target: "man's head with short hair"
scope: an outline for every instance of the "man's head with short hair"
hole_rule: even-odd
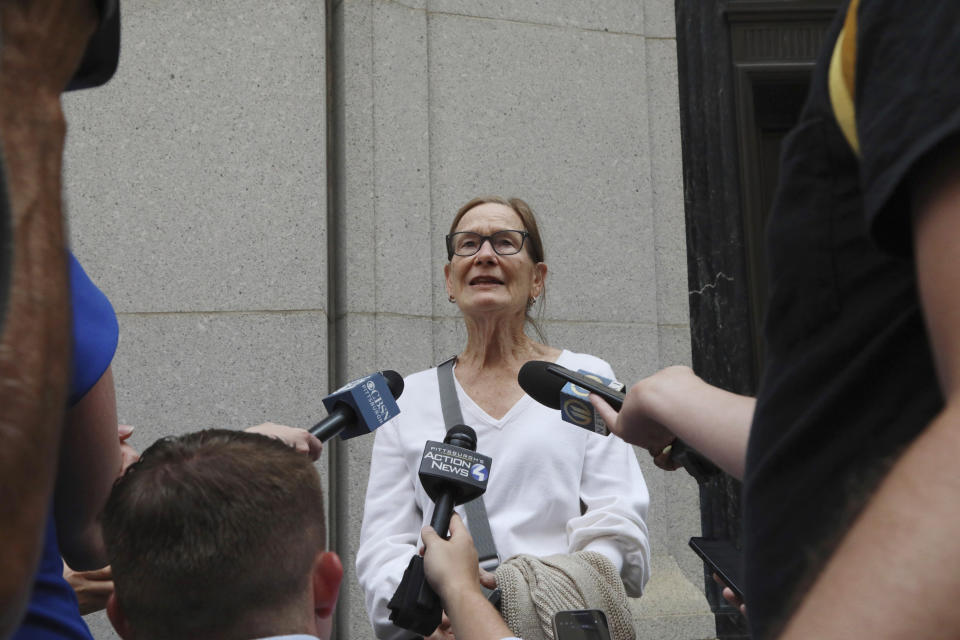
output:
[[[274,438],[239,431],[211,430],[158,440],[116,483],[103,513],[103,527],[116,589],[107,610],[121,637],[143,640],[206,638],[244,638],[291,633],[317,633],[318,623],[333,613],[343,569],[335,553],[326,552],[322,489],[318,474],[308,458]]]

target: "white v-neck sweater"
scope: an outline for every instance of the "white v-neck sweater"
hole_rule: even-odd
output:
[[[477,451],[493,458],[484,500],[493,537],[501,560],[521,553],[544,556],[590,549],[604,554],[619,568],[628,594],[639,596],[649,576],[649,544],[645,519],[650,498],[632,447],[614,435],[603,437],[562,421],[559,411],[547,408],[525,394],[500,420],[495,420],[474,403],[457,383],[457,391],[465,424],[474,428],[478,437]],[[358,579],[364,591],[368,614],[379,639],[405,638],[411,635],[389,623],[387,604],[398,585],[411,556],[418,552],[420,529],[430,522],[434,507],[417,476],[426,440],[442,441],[446,433],[440,402],[436,368],[408,376],[399,403],[401,413],[376,431],[356,566]],[[610,365],[597,357],[564,351],[556,362],[572,370],[583,369],[614,380]],[[580,513],[580,499],[588,506],[584,515]],[[462,506],[456,511],[465,518]]]

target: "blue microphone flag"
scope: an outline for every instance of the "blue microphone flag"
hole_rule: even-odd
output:
[[[331,413],[338,404],[345,404],[354,410],[357,416],[356,421],[340,432],[340,439],[345,440],[371,432],[401,412],[384,376],[378,372],[348,383],[323,400],[326,410]]]

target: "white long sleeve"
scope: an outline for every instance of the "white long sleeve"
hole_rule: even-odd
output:
[[[559,411],[549,409],[525,395],[504,417],[496,421],[481,409],[457,386],[464,422],[478,431],[478,451],[492,458],[490,481],[484,499],[496,547],[502,560],[522,552],[542,556],[588,549],[603,553],[620,569],[628,594],[639,595],[649,575],[649,545],[645,520],[650,498],[632,448],[614,436],[603,437],[561,421]],[[442,441],[446,431],[440,407],[436,368],[408,376],[400,402],[401,414],[376,432],[357,562],[357,574],[378,639],[406,638],[410,634],[393,626],[388,619],[387,605],[419,543],[419,532],[432,516],[433,505],[420,485],[417,473],[426,440]],[[592,356],[564,351],[557,363],[574,370],[583,369],[613,379],[609,364]],[[580,513],[581,498],[588,508]]]
[[[411,635],[389,622],[387,605],[397,587],[410,560],[418,551],[419,533],[424,521],[416,496],[415,482],[419,485],[416,469],[409,470],[397,432],[388,423],[376,431],[356,563],[357,577],[365,596],[365,604],[378,638],[405,638]]]
[[[588,550],[604,553],[619,568],[628,596],[640,596],[650,576],[650,561],[646,522],[649,495],[633,449],[618,437],[589,437],[585,453],[584,471],[580,487],[580,496],[588,508],[586,512],[568,521],[569,551]]]

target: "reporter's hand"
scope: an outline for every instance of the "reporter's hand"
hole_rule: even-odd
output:
[[[452,628],[452,624],[445,611],[444,613],[443,611],[441,623],[433,633],[425,638],[425,640],[455,640],[455,635]]]
[[[422,528],[421,535],[424,545],[424,569],[427,580],[443,601],[447,595],[459,590],[480,590],[478,555],[469,532],[458,514],[454,513],[450,522],[450,540],[444,540],[429,526]]]
[[[496,574],[485,570],[481,567],[479,570],[479,581],[482,586],[488,589],[493,590],[497,588],[497,583]]]
[[[304,429],[267,422],[259,425],[247,428],[245,431],[273,437],[281,440],[298,451],[309,456],[311,460],[316,461],[322,452],[323,444],[320,440]]]
[[[733,591],[715,572],[712,576],[715,582],[722,587],[722,595],[725,600],[740,611],[742,615],[747,616],[747,609],[746,605]]]
[[[647,449],[659,467],[669,470],[678,468],[665,450],[677,437],[657,417],[660,411],[670,411],[670,404],[683,386],[697,379],[691,368],[680,366],[666,368],[634,384],[628,391],[619,413],[597,395],[591,393],[590,400],[612,432],[627,442]]]
[[[118,425],[118,436],[120,444],[121,454],[121,467],[120,474],[124,474],[128,467],[139,460],[139,452],[127,442],[133,432],[134,428],[128,425]]]
[[[114,590],[114,584],[112,580],[112,568],[108,566],[96,570],[79,572],[75,571],[64,563],[63,576],[76,594],[81,615],[85,615],[102,610],[106,607],[107,601]]]

